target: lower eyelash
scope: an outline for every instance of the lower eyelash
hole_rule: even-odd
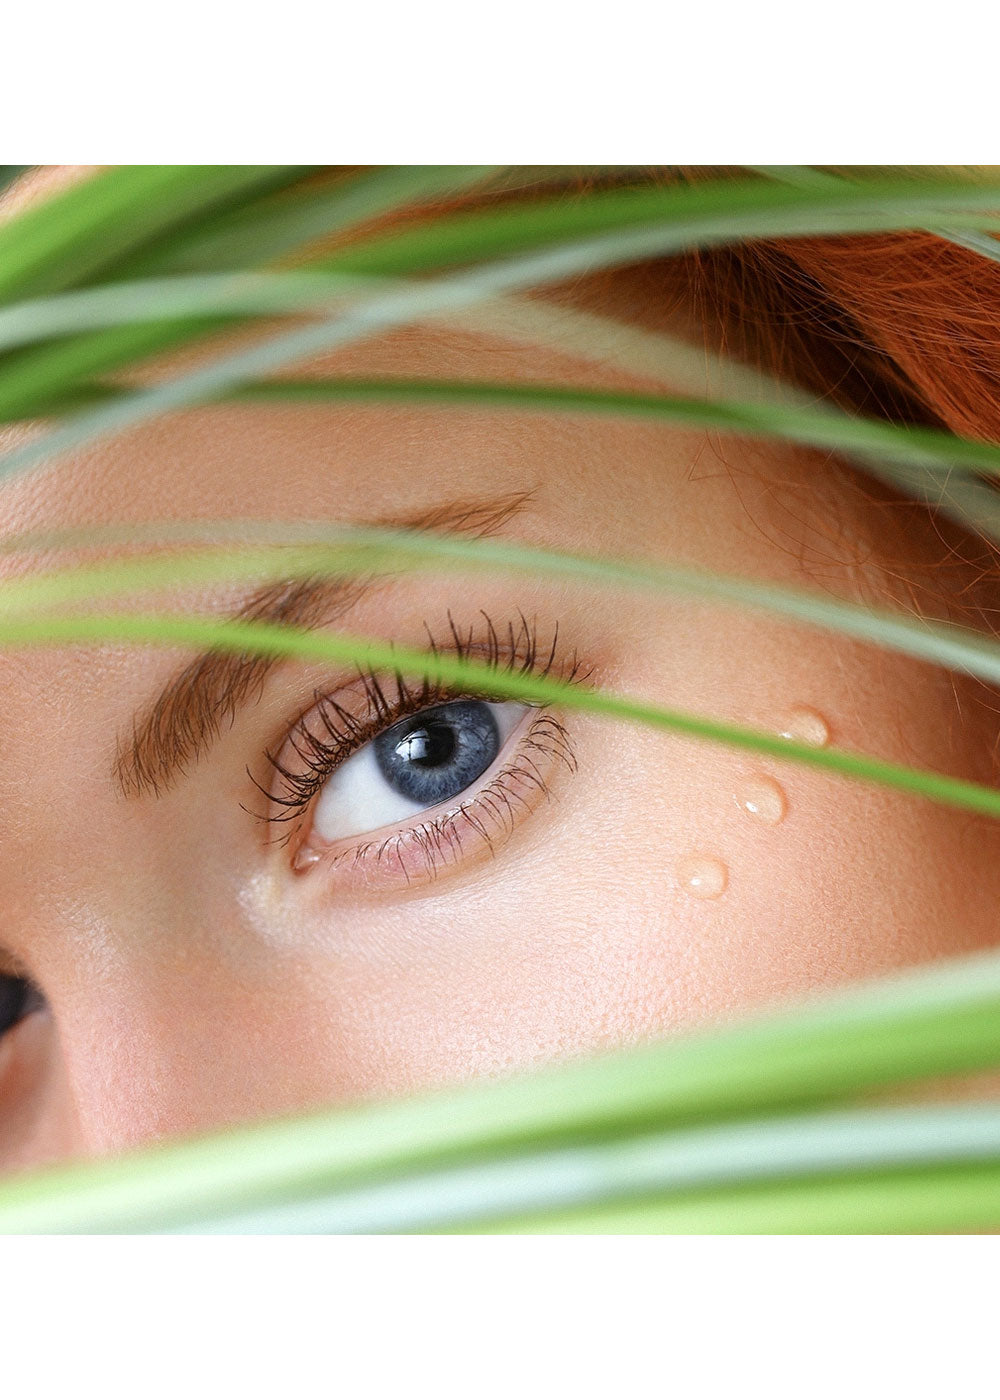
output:
[[[367,865],[402,878],[407,885],[432,879],[443,869],[467,856],[462,837],[472,834],[489,857],[494,857],[514,833],[518,809],[532,810],[529,793],[551,801],[551,791],[534,752],[548,768],[558,762],[573,773],[578,766],[567,730],[552,713],[542,713],[534,719],[511,762],[494,776],[486,786],[458,806],[426,822],[406,828],[380,840],[363,842],[347,849],[320,855],[316,860],[329,868],[348,866],[356,870]]]

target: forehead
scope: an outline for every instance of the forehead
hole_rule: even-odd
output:
[[[395,514],[421,510],[437,487],[467,496],[488,484],[495,492],[526,489],[536,459],[542,458],[548,475],[559,477],[557,444],[585,443],[588,429],[571,419],[488,411],[380,406],[247,406],[213,407],[164,418],[3,484],[0,494],[0,538],[33,531],[118,522],[219,518],[364,519],[387,510]],[[522,306],[520,327],[498,331],[489,313],[473,328],[438,324],[414,326],[293,367],[289,372],[307,376],[406,376],[448,379],[651,387],[647,364],[623,370],[585,344],[578,326],[554,337],[549,325],[540,345],[524,333]],[[612,343],[640,301],[650,302],[647,276],[638,292],[627,275],[624,284],[585,278],[568,295],[575,306],[598,307],[616,319],[608,322]],[[0,199],[0,221],[86,177],[98,167],[62,166],[32,169]],[[226,354],[262,332],[252,329],[237,336],[215,339],[128,373],[128,382],[149,382]],[[0,427],[0,453],[43,430],[39,424]],[[588,454],[577,451],[577,485]]]
[[[685,531],[690,524],[695,548],[710,503],[716,526],[746,525],[747,500],[770,521],[775,511],[761,480],[775,473],[783,492],[793,491],[818,469],[783,449],[724,441],[723,458],[703,434],[630,421],[478,408],[379,404],[283,405],[273,403],[207,407],[162,418],[0,485],[0,541],[24,534],[97,525],[206,520],[365,521],[426,514],[448,499],[487,499],[529,492],[540,542],[597,549],[630,546],[635,533],[661,548],[690,557]],[[288,369],[303,377],[402,377],[704,393],[711,386],[691,317],[668,291],[657,266],[649,264],[595,276],[538,297],[479,310],[477,324],[423,324],[379,336]],[[209,341],[128,373],[128,383],[152,382],[238,349],[268,326]],[[88,168],[47,168],[26,178],[13,192],[23,205],[85,175]],[[0,431],[0,453],[43,429],[43,425],[14,425]],[[0,559],[0,576],[33,565],[23,554]],[[647,517],[651,495],[664,507],[658,526]],[[721,469],[698,470],[707,448]],[[665,363],[661,331],[675,337]],[[738,397],[746,388],[740,378],[728,391]],[[706,479],[715,475],[721,487],[710,491]],[[810,514],[809,507],[795,501],[796,514]],[[753,568],[758,550],[752,548],[745,561]]]
[[[0,536],[89,524],[193,519],[363,520],[421,510],[442,490],[465,496],[529,489],[540,475],[555,471],[582,431],[575,422],[535,414],[378,404],[325,406],[268,404],[207,407],[161,419],[4,483],[0,493]],[[417,327],[313,362],[295,372],[316,376],[359,375],[521,381],[544,379],[573,383],[599,377],[572,359],[477,333]],[[38,426],[14,425],[0,433],[0,450],[8,450],[41,430]]]

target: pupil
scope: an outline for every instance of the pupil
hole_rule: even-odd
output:
[[[455,731],[451,726],[440,722],[434,722],[422,726],[408,735],[396,745],[395,751],[400,759],[426,767],[434,767],[448,762],[453,756],[457,747]]]

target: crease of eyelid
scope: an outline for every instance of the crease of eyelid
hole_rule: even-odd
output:
[[[237,654],[208,651],[195,659],[172,677],[145,710],[134,715],[129,733],[118,737],[112,771],[118,789],[126,799],[162,795],[189,771],[247,704],[259,700],[268,676],[285,658],[256,654]],[[333,578],[323,577],[276,581],[256,591],[233,615],[233,620],[280,623],[313,629],[334,623],[374,589],[381,579]],[[535,493],[534,488],[485,500],[455,500],[439,503],[426,510],[375,523],[386,528],[450,532],[480,539],[499,532],[526,507]]]

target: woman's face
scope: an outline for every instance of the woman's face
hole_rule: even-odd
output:
[[[268,669],[125,645],[8,652],[1,672],[0,970],[30,974],[46,1001],[0,1039],[0,1165],[117,1151],[145,1140],[304,1107],[402,1093],[662,1034],[750,1006],[991,942],[1000,877],[996,829],[979,819],[817,772],[586,715],[454,697],[332,665],[285,661]],[[210,408],[169,420],[3,488],[2,534],[99,522],[228,519],[426,524],[573,551],[689,563],[858,597],[903,596],[914,581],[944,591],[941,541],[905,511],[876,506],[811,456],[634,423],[441,409],[264,407]],[[421,573],[328,592],[222,587],[195,600],[205,614],[280,615],[309,625],[470,653],[506,665],[551,671],[666,705],[849,748],[982,781],[993,777],[992,711],[984,694],[926,666],[740,610],[509,575]],[[597,383],[601,377],[572,358],[468,332],[412,330],[328,359],[317,370]],[[7,573],[54,561],[8,558]]]

